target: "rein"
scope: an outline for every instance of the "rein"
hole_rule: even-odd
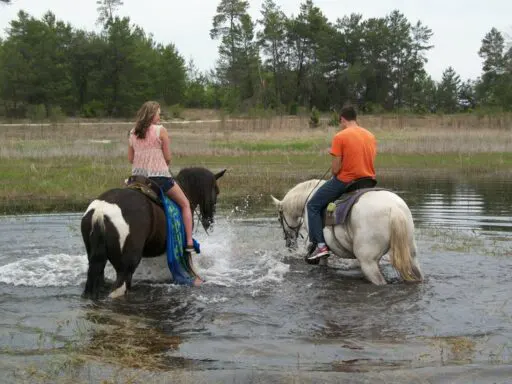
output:
[[[304,212],[306,208],[307,202],[313,192],[331,169],[330,166],[323,175],[315,186],[310,192],[305,200],[304,204],[301,210],[301,214],[300,216],[302,219],[297,226],[291,226],[287,221],[283,213],[282,208],[279,211],[279,220],[283,230],[286,241],[287,236],[287,232],[285,228],[285,223],[289,230],[295,232],[295,237],[298,238],[300,229],[304,221],[303,216],[304,216]],[[309,233],[307,238],[306,236],[305,242],[309,237]]]
[[[195,227],[197,232],[198,225],[201,224],[205,232],[208,236],[210,235],[204,225],[202,221],[202,217],[199,210],[199,213],[197,210],[198,206],[196,206],[196,208],[193,212],[193,214],[196,214],[197,218],[197,223]]]

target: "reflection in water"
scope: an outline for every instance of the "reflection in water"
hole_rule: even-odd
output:
[[[470,230],[500,232],[512,232],[512,196],[509,192],[512,188],[512,180],[483,180],[467,181],[460,183],[451,179],[405,178],[398,176],[391,176],[382,179],[379,185],[388,188],[396,190],[405,200],[411,209],[417,226],[444,228],[459,230]]]
[[[497,180],[466,180],[462,182],[448,178],[429,178],[397,174],[383,176],[379,178],[378,186],[392,190],[398,194],[405,200],[412,212],[417,227],[425,227],[446,228],[458,230],[483,231],[489,233],[512,232],[512,180],[505,179]],[[254,195],[236,199],[232,203],[230,215],[236,217],[261,216],[262,212],[268,215],[274,215],[274,207],[270,202],[269,196]],[[276,197],[283,197],[276,193]]]
[[[418,225],[425,224],[431,226],[472,230],[475,229],[487,231],[512,231],[512,223],[509,216],[497,216],[487,212],[484,197],[478,194],[472,187],[466,186],[461,186],[455,190],[454,194],[448,197],[440,193],[433,193],[426,195],[425,199],[420,205],[413,208],[413,213],[418,219],[417,221]]]

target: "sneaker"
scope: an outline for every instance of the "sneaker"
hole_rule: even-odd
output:
[[[307,257],[307,260],[316,260],[324,257],[328,257],[331,255],[327,246],[320,247],[322,248],[317,247],[312,254]]]

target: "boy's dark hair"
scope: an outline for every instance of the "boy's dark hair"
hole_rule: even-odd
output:
[[[357,113],[354,107],[352,106],[347,106],[343,107],[340,113],[340,119],[342,116],[345,120],[350,121],[355,121],[357,118]]]

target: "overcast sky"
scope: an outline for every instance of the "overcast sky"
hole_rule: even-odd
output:
[[[443,70],[452,65],[462,79],[474,79],[480,75],[482,62],[477,53],[480,47],[482,38],[493,26],[512,37],[512,0],[359,0],[355,1],[341,0],[317,0],[313,3],[319,7],[330,21],[335,22],[337,18],[354,13],[361,13],[364,18],[375,17],[383,17],[396,8],[414,23],[419,20],[432,29],[434,34],[432,41],[434,47],[429,53],[426,68],[435,80],[440,80]],[[218,42],[210,40],[209,33],[219,0],[125,0],[118,13],[122,16],[129,16],[132,22],[143,28],[145,32],[153,34],[156,41],[165,44],[174,43],[180,53],[188,60],[192,58],[201,70],[213,68],[217,57]],[[13,0],[10,6],[0,5],[0,36],[4,37],[10,21],[16,18],[17,12],[22,9],[32,16],[39,18],[50,9],[59,19],[69,23],[73,26],[91,31],[96,29],[97,9],[96,0]],[[298,14],[301,0],[277,0],[285,14],[289,16]],[[259,19],[262,0],[250,0],[250,13],[254,20]]]

